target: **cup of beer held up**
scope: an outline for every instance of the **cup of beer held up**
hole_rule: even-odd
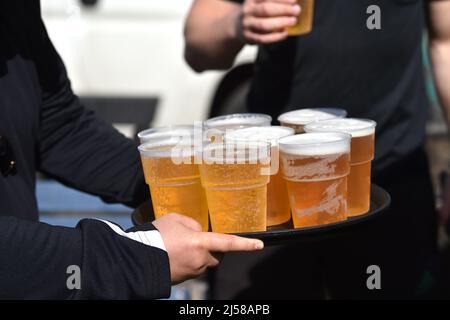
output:
[[[297,0],[298,5],[301,7],[301,11],[298,17],[297,16],[297,21],[296,25],[287,28],[287,31],[290,36],[297,36],[306,34],[311,32],[313,28],[314,10],[315,0]]]

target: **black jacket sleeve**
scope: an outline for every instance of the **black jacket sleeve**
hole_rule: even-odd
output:
[[[152,224],[148,224],[135,229],[124,232],[117,226],[105,221],[87,219],[80,222],[76,228],[54,227],[42,223],[30,222],[10,217],[0,217],[0,299],[150,299],[167,297],[170,293],[170,272],[168,258],[160,237]]]
[[[69,186],[100,197],[107,202],[121,203],[135,207],[149,198],[149,193],[143,176],[137,144],[122,135],[110,125],[101,120],[93,113],[80,104],[80,100],[73,92],[63,63],[47,35],[44,24],[39,20],[40,31],[33,39],[33,55],[42,94],[37,156],[38,160],[38,169],[48,175]]]

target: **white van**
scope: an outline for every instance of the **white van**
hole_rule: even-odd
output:
[[[235,68],[226,73],[222,72],[208,72],[197,74],[191,70],[184,60],[183,55],[184,46],[183,29],[184,21],[193,0],[41,0],[42,10],[48,32],[56,48],[64,60],[75,92],[86,101],[87,106],[99,104],[108,110],[107,114],[114,113],[113,108],[119,109],[123,119],[134,112],[146,117],[152,126],[188,123],[198,120],[203,120],[211,115],[241,111],[243,98],[251,73],[251,63],[255,60],[256,48],[248,45],[238,57]],[[137,105],[147,112],[135,112],[130,105]],[[234,99],[239,101],[230,101],[225,108],[223,99]],[[136,128],[128,128],[127,135],[133,135]],[[115,123],[127,129],[125,124]],[[235,92],[230,98],[229,92]],[[216,94],[220,85],[220,93]]]

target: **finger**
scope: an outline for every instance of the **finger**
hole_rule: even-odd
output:
[[[195,220],[186,216],[178,214],[173,214],[176,218],[176,220],[187,228],[193,231],[200,232],[202,231],[202,226]]]
[[[279,32],[285,28],[294,26],[297,22],[297,18],[293,17],[285,17],[265,18],[261,18],[249,17],[244,19],[243,24],[244,28],[255,33],[266,33]]]
[[[223,253],[237,251],[252,251],[264,249],[264,245],[262,241],[255,239],[251,239],[230,235],[214,233],[201,233],[201,240],[203,244],[205,249],[211,252],[218,253]]]
[[[272,2],[265,2],[259,3],[251,4],[245,7],[244,7],[243,11],[245,16],[265,17],[274,17],[281,16],[296,17],[300,14],[301,10],[300,6],[296,4],[295,5],[282,3]]]
[[[254,44],[268,44],[278,42],[283,40],[287,38],[289,35],[286,31],[274,32],[266,34],[260,34],[249,31],[244,31],[244,37],[249,43]]]

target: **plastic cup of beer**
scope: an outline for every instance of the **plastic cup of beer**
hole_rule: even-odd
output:
[[[371,163],[374,158],[376,121],[362,119],[350,119],[337,119],[321,121],[307,125],[304,129],[308,132],[318,132],[333,131],[349,133],[352,137],[351,148],[351,169],[348,181],[348,216],[351,217],[362,215],[366,213],[370,210]]]
[[[146,182],[149,186],[156,219],[166,214],[173,213],[183,214],[194,219],[201,224],[203,230],[208,232],[208,210],[205,193],[200,180],[199,166],[196,161],[196,153],[193,143],[177,136],[171,137],[164,136],[159,138],[151,138],[139,147]]]
[[[346,220],[347,216],[347,180],[350,170],[350,146],[351,136],[343,133],[306,133],[285,138],[279,140],[281,165],[284,178],[286,179],[294,227],[298,228],[318,226]]]
[[[234,130],[244,128],[251,127],[270,126],[272,121],[272,117],[268,115],[255,113],[240,113],[222,116],[209,119],[204,122],[204,126],[207,131],[206,136],[212,141],[222,141],[224,136],[227,131],[230,132]]]
[[[267,186],[270,178],[270,145],[262,142],[210,142],[203,148],[202,161],[200,165],[201,180],[206,192],[212,231],[222,233],[237,233],[266,231]]]
[[[278,120],[282,126],[290,127],[294,129],[297,134],[304,133],[304,126],[310,123],[317,121],[326,120],[336,118],[344,118],[347,116],[347,112],[345,110],[336,108],[305,108],[288,112],[283,114],[279,116]]]
[[[296,134],[292,128],[277,126],[268,126],[266,127],[255,127],[240,129],[226,135],[225,139],[227,142],[234,141],[262,141],[270,143],[271,151],[271,164],[270,181],[267,188],[267,226],[269,227],[283,224],[291,220],[291,212],[290,208],[286,182],[283,177],[279,165],[279,148],[278,143],[279,139]]]
[[[314,8],[315,0],[297,0],[297,3],[301,6],[301,11],[298,17],[297,24],[291,27],[287,27],[287,31],[290,36],[297,36],[306,34],[311,32],[313,28],[314,12]]]

